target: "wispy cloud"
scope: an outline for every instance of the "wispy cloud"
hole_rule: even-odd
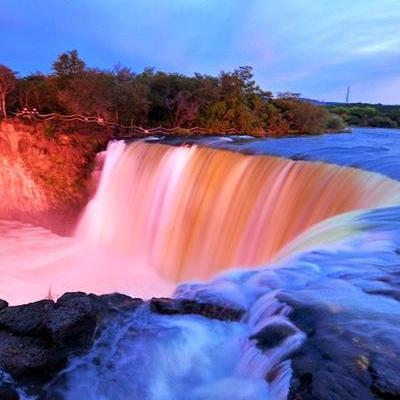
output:
[[[1,61],[24,73],[39,69],[46,70],[58,53],[76,47],[89,64],[109,68],[119,61],[138,70],[148,66],[191,74],[196,71],[212,73],[242,65],[254,65],[257,79],[266,87],[275,91],[290,90],[302,92],[306,96],[340,101],[348,84],[352,85],[352,96],[357,100],[388,102],[400,102],[397,65],[400,61],[400,2],[396,0],[287,0],[232,0],[228,2],[217,0],[82,0],[78,2],[55,2],[51,0],[16,0],[3,3],[0,15],[0,35]]]

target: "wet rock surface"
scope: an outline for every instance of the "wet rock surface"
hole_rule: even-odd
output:
[[[283,324],[273,324],[269,325],[262,329],[258,332],[250,337],[251,340],[256,340],[257,346],[263,350],[266,350],[279,345],[288,337],[295,334],[296,330],[291,326],[287,324]]]
[[[55,302],[51,300],[44,300],[20,306],[8,306],[5,301],[0,301],[0,306],[4,305],[0,312],[0,370],[10,375],[17,386],[26,388],[29,394],[33,394],[39,398],[46,398],[41,388],[56,376],[67,364],[70,357],[85,353],[90,348],[99,332],[106,326],[109,319],[135,311],[139,306],[149,307],[152,312],[163,315],[194,314],[207,318],[225,321],[238,321],[245,311],[217,304],[199,303],[193,300],[162,298],[155,298],[147,302],[118,293],[102,295],[88,294],[82,292],[66,293]],[[0,399],[17,399],[17,394],[12,386],[3,387],[0,379]]]
[[[239,321],[243,315],[245,311],[241,309],[231,307],[213,303],[198,302],[191,299],[181,299],[159,298],[153,298],[150,302],[150,307],[153,312],[160,314],[170,315],[179,314],[196,314],[211,319],[215,319],[223,321]]]
[[[65,294],[55,302],[51,300],[44,300],[20,306],[8,306],[6,301],[0,300],[0,370],[10,375],[16,384],[29,388],[28,391],[37,395],[40,391],[41,386],[50,380],[61,370],[65,367],[70,356],[82,353],[89,349],[102,322],[117,312],[133,311],[144,302],[140,299],[134,299],[118,293],[98,296],[93,294],[88,295],[81,292]],[[2,383],[0,375],[0,399],[18,399],[18,394],[11,385]]]
[[[19,400],[20,398],[19,394],[18,393],[15,388],[9,387],[0,387],[0,399],[3,400]]]
[[[358,323],[354,321],[346,321],[340,311],[320,306],[312,306],[288,296],[282,296],[285,302],[290,304],[293,309],[290,319],[297,327],[307,334],[307,338],[303,345],[292,357],[292,377],[289,396],[289,400],[355,400],[400,399],[400,371],[399,354],[396,347],[383,332],[377,332],[359,329],[355,329]],[[384,347],[386,352],[381,353]]]
[[[6,307],[0,310],[0,369],[11,375],[15,384],[41,399],[49,399],[43,388],[63,370],[71,356],[85,354],[97,336],[111,319],[128,315],[140,307],[148,308],[154,313],[167,316],[182,315],[198,315],[206,318],[224,321],[239,321],[244,314],[244,310],[223,305],[186,299],[156,298],[146,301],[117,293],[105,295],[97,295],[78,292],[65,294],[55,302],[46,300],[21,306]],[[278,295],[279,300],[289,305],[292,309],[290,316],[291,324],[274,322],[250,336],[261,350],[266,351],[280,345],[300,329],[307,337],[302,346],[291,356],[292,375],[288,400],[380,400],[400,399],[400,356],[395,345],[388,339],[394,337],[380,332],[369,332],[348,322],[339,310],[301,300],[289,293]],[[18,399],[18,394],[12,385],[3,385],[0,378],[0,399]],[[380,347],[376,352],[374,346]]]

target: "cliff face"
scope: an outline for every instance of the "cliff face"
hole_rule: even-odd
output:
[[[85,133],[63,133],[61,128],[56,131],[47,125],[40,123],[26,125],[18,121],[3,121],[0,125],[0,219],[17,219],[47,227],[61,233],[68,233],[74,225],[81,210],[88,198],[88,184],[96,153],[104,148],[108,140],[106,135]]]

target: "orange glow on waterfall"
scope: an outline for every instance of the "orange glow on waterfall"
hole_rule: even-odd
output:
[[[101,183],[97,194],[89,205],[78,230],[80,240],[111,248],[125,254],[139,255],[146,258],[148,266],[156,269],[166,278],[177,281],[193,278],[208,278],[225,269],[235,267],[253,267],[267,262],[286,244],[315,224],[332,216],[354,210],[393,204],[400,199],[400,184],[378,174],[365,172],[351,168],[313,162],[294,161],[270,156],[251,156],[233,152],[201,147],[176,147],[160,144],[150,144],[140,141],[128,145]]]

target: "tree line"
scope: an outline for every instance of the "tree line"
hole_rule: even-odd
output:
[[[75,113],[90,116],[98,116],[105,120],[127,126],[137,125],[147,127],[161,126],[168,128],[174,127],[191,128],[195,126],[222,131],[232,127],[246,134],[280,136],[302,134],[318,134],[328,130],[341,130],[344,124],[338,116],[332,114],[324,108],[302,100],[297,93],[283,93],[274,97],[270,91],[263,90],[254,80],[252,67],[246,66],[240,67],[230,72],[223,71],[217,76],[195,73],[193,77],[177,73],[168,73],[148,68],[138,74],[129,68],[118,65],[111,70],[89,68],[75,49],[59,55],[52,65],[52,72],[48,74],[39,72],[21,77],[5,65],[0,65],[0,116],[6,117],[23,109],[34,109],[41,114],[52,113],[68,114]]]
[[[348,125],[353,126],[375,127],[388,128],[400,128],[400,106],[396,105],[368,104],[366,103],[356,103],[352,104],[342,104],[328,107],[329,111],[340,116]]]

